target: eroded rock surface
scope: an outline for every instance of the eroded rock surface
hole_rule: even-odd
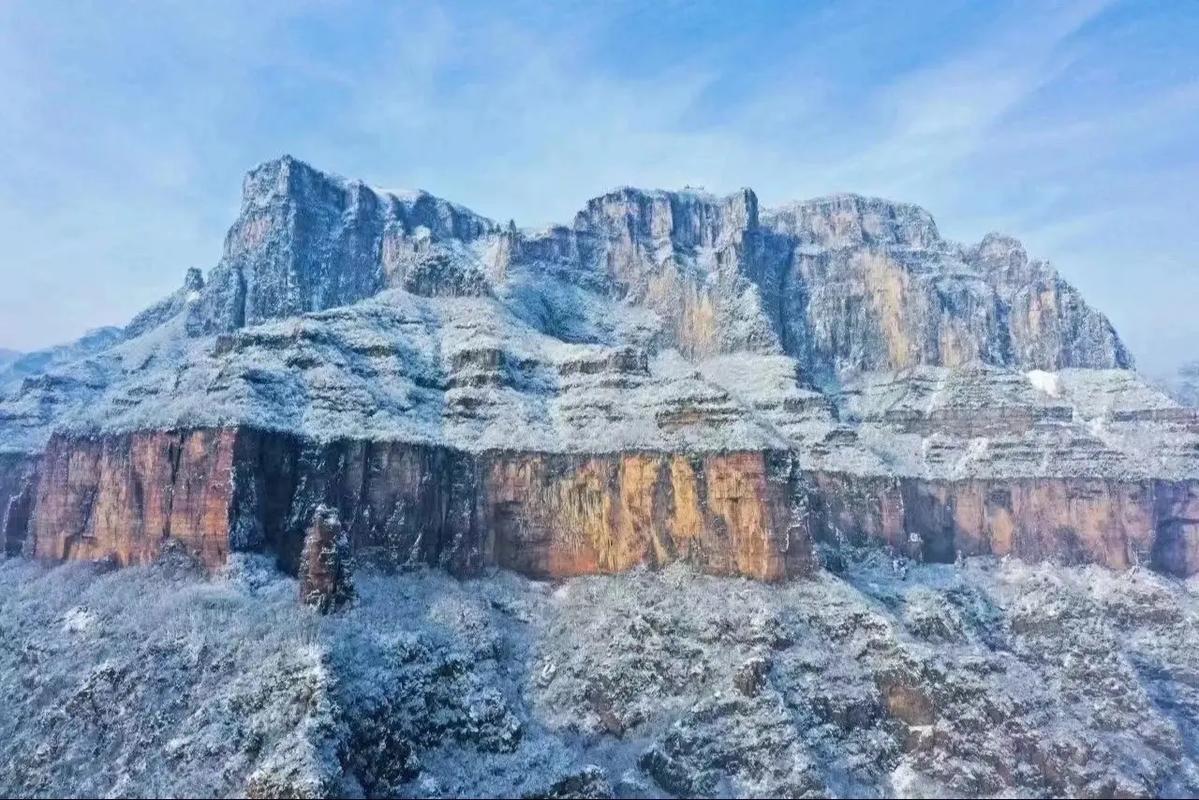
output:
[[[299,596],[301,601],[323,613],[335,611],[353,598],[353,561],[348,537],[335,511],[323,505],[316,509],[305,535],[299,566]]]

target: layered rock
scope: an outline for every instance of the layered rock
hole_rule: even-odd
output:
[[[97,345],[96,338],[0,373],[0,450],[15,453],[5,500],[7,548],[52,558],[113,556],[122,563],[143,563],[176,538],[214,567],[232,550],[269,550],[294,573],[316,507],[335,509],[352,551],[400,564],[428,563],[466,575],[492,563],[543,577],[606,572],[683,560],[710,572],[775,579],[811,571],[810,542],[879,540],[927,561],[988,552],[1195,573],[1199,522],[1193,499],[1199,479],[1199,417],[1145,384],[1112,327],[1045,263],[1029,258],[1018,241],[995,234],[970,247],[943,240],[930,214],[915,206],[845,195],[763,210],[749,189],[721,198],[701,192],[618,190],[590,201],[571,224],[534,232],[502,226],[424,192],[382,192],[284,158],[251,171],[221,261],[207,277],[190,271],[182,288]]]
[[[322,445],[284,434],[229,429],[132,434],[77,441],[56,436],[43,456],[35,485],[36,506],[26,525],[11,524],[6,533],[31,556],[56,559],[113,557],[123,565],[154,561],[170,541],[181,542],[211,569],[223,564],[231,549],[274,552],[285,570],[309,575],[314,555],[344,533],[353,552],[368,560],[399,566],[429,564],[468,576],[491,564],[544,578],[621,571],[643,564],[658,566],[681,560],[715,574],[746,575],[771,581],[809,573],[814,568],[806,520],[794,510],[795,476],[787,453],[746,452],[692,457],[641,453],[585,456],[498,452],[473,454],[422,445],[341,440]]]

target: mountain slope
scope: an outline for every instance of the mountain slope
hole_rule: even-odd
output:
[[[48,566],[15,560],[0,565],[0,730],[9,744],[0,760],[0,788],[7,794],[161,796],[866,796],[1179,796],[1199,791],[1199,694],[1187,677],[1197,671],[1199,609],[1193,587],[1139,570],[1119,576],[1097,569],[1038,567],[980,559],[959,566],[916,566],[901,578],[884,558],[850,562],[848,571],[782,587],[699,575],[683,569],[581,578],[551,586],[504,574],[464,583],[436,573],[358,576],[359,601],[342,614],[323,618],[295,604],[296,584],[257,559],[237,561],[225,576],[208,581],[174,558],[156,566],[111,572],[93,565]]]

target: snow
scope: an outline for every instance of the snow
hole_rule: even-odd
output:
[[[72,633],[84,633],[94,626],[96,619],[95,614],[83,607],[76,607],[69,610],[63,615],[62,622],[62,630]]]
[[[1062,389],[1060,378],[1056,373],[1039,370],[1033,370],[1025,373],[1028,378],[1030,383],[1039,391],[1051,397],[1057,398],[1061,395]]]
[[[324,618],[297,604],[297,586],[264,558],[237,556],[223,576],[206,579],[175,554],[154,566],[117,569],[78,563],[53,567],[12,558],[0,565],[0,731],[8,745],[0,765],[0,790],[9,795],[192,796],[317,793],[346,795],[543,796],[563,780],[629,795],[763,796],[1098,795],[1117,785],[1125,795],[1193,795],[1199,788],[1199,690],[1188,677],[1199,671],[1199,601],[1193,587],[1138,568],[1125,573],[969,558],[962,566],[909,564],[898,574],[882,552],[850,554],[844,572],[781,586],[700,575],[681,567],[574,579],[551,586],[501,572],[467,582],[425,570],[395,575],[360,570],[357,599],[343,612]],[[765,681],[749,695],[734,680],[751,661],[766,665]],[[884,688],[900,686],[905,704],[889,704]]]
[[[926,210],[880,199],[838,195],[761,211],[761,241],[746,226],[755,200],[748,190],[721,198],[694,192],[619,190],[591,201],[570,227],[558,226],[540,234],[503,232],[490,220],[423,192],[387,194],[284,157],[259,166],[246,178],[242,214],[231,232],[225,256],[205,282],[192,270],[181,289],[108,337],[21,359],[0,371],[0,451],[35,453],[55,431],[86,435],[203,426],[246,425],[322,439],[348,438],[440,444],[473,452],[497,449],[554,452],[790,450],[801,467],[868,475],[907,475],[939,479],[1069,476],[1126,479],[1199,477],[1199,427],[1191,414],[1128,370],[1023,371],[1019,366],[915,367],[895,372],[863,371],[885,347],[866,326],[838,315],[843,287],[832,276],[861,256],[884,258],[935,291],[986,299],[1009,290],[1007,270],[1044,277],[1014,239],[991,236],[974,248],[943,241]],[[792,306],[768,273],[798,254],[815,258],[807,267],[830,274],[809,287],[822,310],[801,321],[773,316]],[[1079,323],[1098,328],[1063,359],[1100,362],[1120,360],[1098,319],[1084,315]],[[297,252],[281,220],[301,216],[314,244]],[[257,300],[238,299],[237,288],[251,277]],[[974,328],[973,300],[953,317]]]

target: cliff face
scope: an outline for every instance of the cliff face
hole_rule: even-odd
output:
[[[550,577],[619,572],[640,565],[659,567],[682,560],[715,575],[744,575],[770,581],[810,573],[814,567],[806,520],[794,506],[796,494],[790,462],[785,453],[753,452],[694,456],[647,454],[584,457],[499,455],[487,457],[484,495],[488,521],[494,533],[496,563],[533,576]]]
[[[1199,573],[1199,482],[1059,478],[940,481],[799,470],[786,452],[755,452],[686,456],[644,453],[597,455],[497,453],[469,454],[438,447],[343,440],[323,445],[292,436],[241,429],[139,434],[80,440],[55,438],[35,470],[27,462],[18,470],[36,501],[23,515],[11,511],[4,533],[12,551],[53,559],[114,557],[120,564],[149,563],[174,539],[212,568],[220,566],[232,550],[273,552],[287,571],[299,571],[306,538],[330,510],[359,558],[398,566],[428,564],[469,576],[492,564],[537,577],[566,577],[685,562],[710,573],[775,580],[812,573],[814,541],[832,549],[878,541],[922,562],[948,562],[971,555],[1014,555],[1027,560],[1094,563],[1118,569],[1140,564],[1182,576]]]
[[[1072,564],[1098,564],[1118,570],[1140,565],[1184,577],[1199,572],[1199,482],[1149,481],[1116,481],[1072,478],[935,481],[916,479],[854,478],[836,474],[813,474],[811,529],[816,540],[836,547],[880,541],[919,561],[944,563],[975,555],[1015,556],[1028,561],[1049,561]]]
[[[32,503],[36,460],[20,454],[0,454],[0,539],[6,556],[19,555],[21,551],[28,517]],[[14,531],[11,540],[8,535],[9,530]]]
[[[493,453],[473,455],[437,447],[344,440],[322,445],[286,435],[247,430],[204,430],[175,433],[145,433],[90,439],[55,438],[42,456],[35,484],[36,503],[27,521],[14,520],[5,534],[32,556],[55,559],[114,558],[123,565],[153,561],[171,540],[182,544],[211,569],[222,565],[231,550],[274,552],[285,570],[298,572],[306,540],[332,510],[353,552],[368,560],[400,566],[428,563],[466,576],[492,564],[540,577],[560,577],[686,562],[711,573],[775,580],[810,573],[814,567],[805,519],[795,513],[793,476],[788,455],[756,452],[693,457],[638,454],[595,456]]]
[[[230,499],[235,437],[228,431],[144,433],[100,439],[53,439],[40,459],[33,511],[29,516],[24,534],[10,521],[7,539],[24,538],[23,552],[38,558],[87,560],[111,557],[122,565],[147,563],[157,557],[168,540],[177,540],[211,567],[223,563],[230,550]]]
[[[1108,321],[1014,239],[994,234],[969,247],[944,240],[930,214],[915,206],[845,194],[763,210],[750,189],[729,195],[620,189],[591,200],[570,225],[535,231],[506,227],[423,192],[384,192],[283,157],[251,171],[220,262],[207,276],[190,270],[181,288],[121,328],[15,362],[0,373],[0,470],[6,552],[143,563],[175,539],[215,567],[233,550],[272,551],[289,571],[298,571],[305,540],[320,506],[333,512],[353,554],[399,564],[426,563],[466,575],[493,564],[540,576],[564,576],[686,561],[707,571],[773,580],[812,571],[811,545],[876,540],[929,562],[983,553],[1126,566],[1142,562],[1183,576],[1198,570],[1195,493],[1199,480],[1199,416],[1146,385]]]
[[[917,365],[987,364],[1046,369],[1069,367],[1127,368],[1132,360],[1109,323],[1043,262],[1030,260],[1018,241],[993,234],[971,248],[942,240],[929,213],[915,206],[847,195],[795,204],[759,214],[757,197],[748,189],[721,199],[701,192],[649,192],[627,188],[593,199],[576,217],[572,227],[534,233],[501,230],[494,222],[423,192],[390,193],[331,176],[287,157],[259,166],[244,179],[242,210],[227,236],[224,256],[200,295],[189,321],[193,331],[227,331],[273,319],[355,303],[388,288],[404,288],[419,294],[482,294],[507,288],[509,273],[549,272],[659,313],[665,322],[661,341],[694,358],[745,349],[767,352],[783,349],[814,374],[843,369],[894,369]]]
[[[380,193],[362,184],[329,176],[289,157],[262,164],[245,177],[241,213],[227,234],[224,253],[190,315],[189,326],[196,332],[227,331],[273,319],[350,304],[369,297],[388,287],[419,288],[423,274],[456,257],[458,252],[497,226],[469,211],[422,192]],[[469,272],[453,276],[467,288],[481,284],[481,279]]]

